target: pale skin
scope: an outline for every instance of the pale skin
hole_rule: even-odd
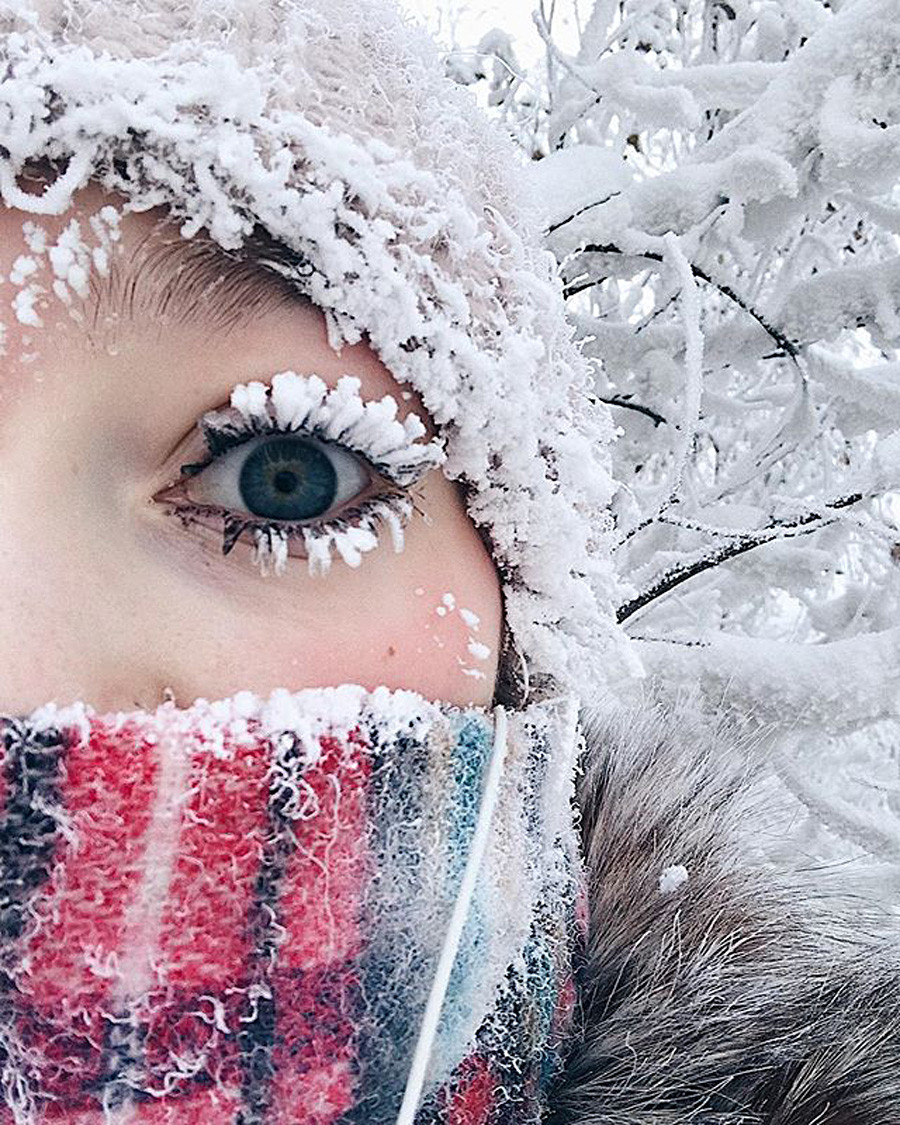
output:
[[[264,576],[251,562],[252,544],[242,540],[224,557],[220,531],[184,524],[153,497],[179,477],[185,443],[203,412],[225,408],[233,386],[288,370],[318,375],[331,386],[346,372],[360,377],[362,399],[398,398],[401,417],[412,410],[428,421],[420,400],[399,384],[364,341],[335,352],[327,340],[324,314],[309,305],[271,307],[230,332],[212,331],[207,323],[177,325],[162,318],[115,326],[115,348],[70,314],[90,301],[76,297],[69,307],[52,290],[53,273],[44,262],[32,280],[47,289],[35,306],[44,326],[21,324],[10,304],[19,290],[10,282],[0,285],[5,333],[0,384],[0,623],[0,710],[23,714],[44,703],[83,700],[100,711],[153,708],[169,695],[181,706],[246,690],[262,693],[350,683],[412,689],[433,700],[489,706],[494,693],[502,616],[499,577],[455,485],[434,468],[412,490],[416,505],[402,553],[395,553],[387,533],[355,570],[337,556],[325,576],[311,576],[304,558],[289,557],[285,574]],[[22,221],[36,221],[52,245],[73,215],[84,222],[104,204],[124,202],[92,185],[76,195],[73,208],[61,216],[36,216],[0,207],[0,278],[7,279],[18,256],[26,252]],[[123,216],[115,252],[124,263],[177,231],[159,210]]]

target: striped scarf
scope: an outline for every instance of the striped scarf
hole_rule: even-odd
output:
[[[493,742],[492,712],[432,704],[413,693],[346,686],[256,697],[248,693],[183,709],[166,703],[156,711],[99,715],[84,705],[42,708],[26,718],[1,717],[0,1038],[1,1125],[135,1123],[146,1125],[394,1125],[435,969],[475,829]],[[581,877],[570,804],[576,745],[570,707],[558,700],[511,713],[505,766],[485,853],[447,991],[415,1125],[524,1125],[538,1120],[574,1016],[573,955],[578,942]]]

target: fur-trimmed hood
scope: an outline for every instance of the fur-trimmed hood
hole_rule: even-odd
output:
[[[767,869],[745,842],[770,819],[756,772],[727,728],[712,731],[683,716],[649,711],[587,722],[588,753],[581,785],[582,831],[590,883],[590,936],[581,982],[582,1033],[553,1099],[548,1125],[894,1125],[900,1118],[900,996],[897,953],[868,931],[863,904],[829,903],[802,878]]]

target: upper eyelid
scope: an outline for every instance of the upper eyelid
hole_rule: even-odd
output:
[[[315,436],[303,430],[286,431],[273,428],[269,430],[249,430],[244,434],[235,433],[232,440],[229,434],[229,440],[223,442],[221,447],[202,461],[183,464],[178,468],[182,476],[192,477],[198,475],[216,461],[222,459],[230,453],[259,438],[283,436],[299,436],[323,444],[336,446],[364,461],[371,477],[378,476],[377,472],[365,456],[336,442],[323,442]]]
[[[396,399],[388,394],[377,400],[364,400],[359,392],[362,381],[353,376],[343,375],[332,388],[316,375],[299,375],[291,370],[275,374],[269,384],[256,381],[234,387],[227,408],[207,412],[198,420],[209,454],[213,457],[246,440],[248,435],[295,432],[340,444],[366,458],[374,470],[401,487],[409,487],[445,459],[442,440],[433,438],[423,443],[427,430],[420,417],[412,412],[401,421],[397,417],[400,407]]]

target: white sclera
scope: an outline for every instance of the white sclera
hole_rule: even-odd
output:
[[[364,490],[371,480],[370,473],[358,456],[341,446],[325,443],[303,435],[279,435],[275,434],[256,437],[222,455],[190,480],[187,491],[189,500],[198,504],[211,505],[252,516],[241,498],[239,486],[240,474],[247,460],[262,443],[286,441],[288,436],[309,443],[324,454],[334,469],[336,480],[336,492],[330,508],[317,518],[325,518],[329,511],[345,504]]]

